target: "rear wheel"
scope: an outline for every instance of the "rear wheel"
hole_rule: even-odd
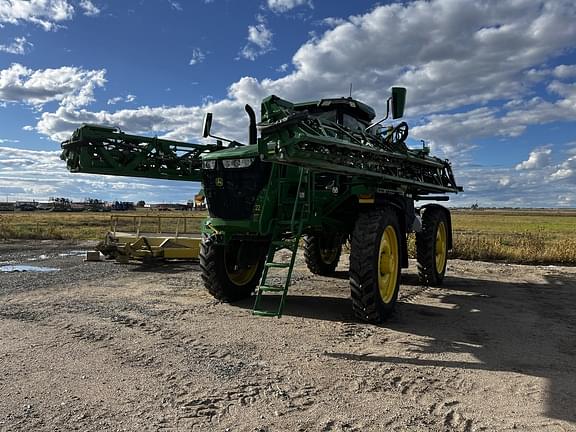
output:
[[[254,290],[260,279],[262,273],[267,246],[263,244],[235,240],[225,246],[217,245],[209,241],[201,243],[200,258],[201,276],[205,286],[212,296],[222,301],[229,302],[249,297]]]
[[[397,300],[399,287],[401,266],[401,238],[402,232],[399,227],[398,218],[394,210],[390,207],[361,214],[358,218],[352,236],[350,262],[350,275],[351,295],[354,314],[360,319],[368,322],[377,323],[381,322],[392,314]]]
[[[306,235],[304,238],[304,256],[308,269],[314,274],[325,276],[332,275],[335,271],[341,256],[342,246],[341,238],[338,234],[329,239],[324,235]]]
[[[427,286],[438,286],[442,284],[446,272],[448,245],[448,222],[445,213],[440,210],[431,208],[425,210],[422,219],[422,231],[416,234],[417,263],[420,282]]]

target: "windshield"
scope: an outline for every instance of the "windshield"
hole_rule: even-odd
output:
[[[323,121],[329,121],[334,122],[343,126],[353,131],[362,131],[369,125],[355,117],[345,113],[338,112],[338,110],[331,110],[314,114],[317,118]]]

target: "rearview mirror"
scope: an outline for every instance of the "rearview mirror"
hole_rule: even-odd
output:
[[[202,136],[205,138],[209,137],[210,135],[211,126],[212,122],[212,114],[211,112],[207,112],[204,117],[203,124],[203,131]]]
[[[400,87],[392,87],[392,118],[395,119],[403,117],[405,105],[406,97],[406,88]]]

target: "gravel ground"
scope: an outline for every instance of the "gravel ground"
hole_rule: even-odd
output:
[[[129,268],[116,265],[111,261],[88,265],[84,262],[86,251],[93,250],[97,242],[78,242],[44,240],[40,241],[17,241],[0,243],[0,270],[4,267],[7,271],[14,266],[37,267],[39,271],[13,272],[5,271],[0,273],[0,295],[30,291],[45,287],[72,284],[99,279],[115,278],[128,273]],[[55,269],[58,271],[49,271]]]
[[[310,275],[300,257],[283,319],[252,317],[250,300],[231,305],[216,302],[202,289],[197,266],[191,262],[151,268],[107,262],[84,262],[80,252],[93,246],[89,243],[43,242],[0,243],[0,266],[20,264],[60,269],[45,273],[24,272],[0,273],[0,431],[107,430],[150,431],[381,431],[385,430],[448,431],[576,431],[576,268],[524,266],[452,261],[443,289],[419,287],[413,269],[404,273],[397,313],[385,325],[375,326],[355,322],[350,311],[345,257],[334,279]]]

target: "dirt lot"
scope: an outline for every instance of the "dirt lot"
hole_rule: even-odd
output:
[[[135,265],[122,266],[109,262],[85,263],[76,251],[86,249],[88,245],[47,242],[0,243],[0,266],[17,263],[53,267],[61,270],[47,273],[0,273],[0,431],[70,430],[349,431],[419,430],[492,431],[514,430],[549,431],[576,430],[576,268],[536,267],[457,261],[451,261],[444,288],[420,288],[412,269],[403,274],[400,300],[395,317],[381,327],[354,322],[350,312],[345,266],[335,279],[312,276],[300,260],[283,319],[251,317],[251,301],[230,305],[217,303],[202,288],[196,264],[177,264],[151,270]]]

